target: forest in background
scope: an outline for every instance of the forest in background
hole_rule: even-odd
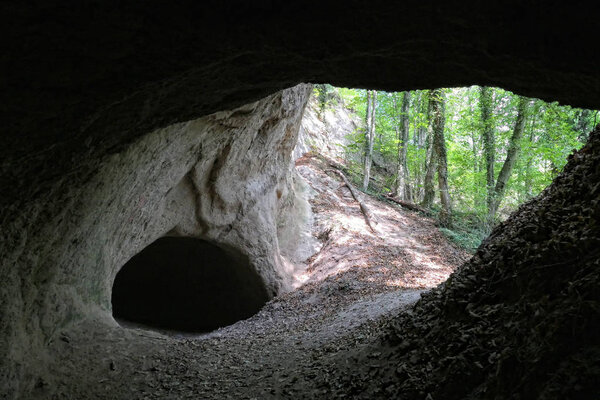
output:
[[[359,116],[362,122],[357,130],[348,135],[344,154],[350,177],[359,188],[374,195],[421,207],[439,220],[443,232],[462,247],[473,251],[498,222],[504,219],[520,205],[540,193],[564,167],[570,154],[586,143],[589,132],[600,120],[599,111],[574,108],[517,95],[502,89],[477,86],[396,92],[341,88],[321,84],[314,87],[321,112],[339,103]]]

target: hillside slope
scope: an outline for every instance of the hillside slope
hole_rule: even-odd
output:
[[[600,130],[595,129],[585,147],[571,155],[563,173],[538,197],[522,206],[506,221],[496,227],[471,260],[458,269],[443,285],[427,293],[409,312],[401,313],[388,322],[386,332],[367,346],[351,350],[352,356],[346,354],[332,357],[323,364],[322,369],[330,372],[320,378],[313,395],[362,398],[445,399],[597,399],[600,376],[600,292],[597,285],[600,280],[599,246],[600,242],[600,185],[584,183],[600,181]]]

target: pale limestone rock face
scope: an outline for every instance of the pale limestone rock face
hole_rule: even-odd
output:
[[[278,220],[278,227],[280,250],[285,259],[291,261],[291,267],[294,271],[293,285],[297,286],[303,283],[303,274],[306,267],[306,261],[320,250],[322,243],[313,236],[313,227],[315,220],[309,201],[316,193],[298,173],[295,169],[291,169],[287,187],[282,194],[285,201],[287,212],[281,214]],[[319,110],[319,103],[316,96],[312,95],[307,104],[302,120],[296,146],[294,149],[292,159],[297,160],[305,154],[313,150],[333,159],[346,156],[344,147],[350,142],[349,136],[357,131],[363,123],[354,112],[346,108],[342,99],[337,96],[328,103],[324,110]]]
[[[312,150],[316,150],[321,154],[325,155],[331,158],[343,157],[345,152],[344,146],[350,143],[348,136],[363,128],[364,122],[359,119],[356,114],[346,108],[341,98],[337,97],[330,101],[324,110],[320,110],[318,101],[315,96],[311,96],[303,118],[298,139],[298,144],[294,150],[293,157],[295,159]]]
[[[231,111],[219,112],[193,121],[176,124],[147,134],[129,145],[125,150],[107,157],[90,179],[71,186],[60,206],[52,204],[52,199],[41,199],[30,206],[32,212],[48,212],[47,218],[33,218],[39,226],[19,227],[28,234],[11,254],[4,254],[3,276],[15,284],[2,291],[0,305],[3,322],[2,337],[9,351],[9,362],[14,363],[9,373],[16,380],[28,368],[44,368],[33,353],[40,350],[42,344],[54,339],[60,330],[71,323],[83,319],[94,319],[101,323],[113,324],[110,301],[112,284],[119,269],[133,256],[160,237],[167,236],[183,236],[201,238],[246,257],[262,279],[270,297],[291,287],[291,267],[280,255],[277,225],[278,216],[294,206],[282,193],[290,187],[291,154],[295,144],[303,111],[310,92],[310,85],[299,85]],[[36,366],[21,364],[25,360],[33,360]],[[286,231],[285,243],[294,242]]]

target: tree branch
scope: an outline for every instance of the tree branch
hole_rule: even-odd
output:
[[[391,201],[405,208],[415,211],[421,212],[427,215],[431,215],[429,211],[413,203],[396,199],[396,198],[390,195],[384,195],[383,197],[390,201]]]
[[[363,214],[366,222],[368,226],[373,233],[377,233],[373,227],[372,222],[373,216],[372,214],[366,205],[362,200],[361,196],[359,194],[354,188],[342,172],[336,169],[329,170],[332,171],[342,178],[345,184],[349,189],[353,197],[359,204],[361,211]]]

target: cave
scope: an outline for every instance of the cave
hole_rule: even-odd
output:
[[[195,332],[207,332],[247,318],[259,311],[269,297],[260,277],[250,266],[242,255],[235,255],[211,243],[193,238],[164,237],[157,240],[145,248],[125,264],[116,276],[112,291],[112,309],[115,318],[148,326],[176,331]]]
[[[316,8],[312,1],[236,1],[122,2],[118,8],[106,2],[49,2],[3,4],[3,77],[0,81],[1,124],[0,169],[0,399],[113,398],[105,389],[127,371],[137,380],[122,384],[122,398],[168,398],[176,395],[159,391],[177,376],[194,386],[196,397],[225,398],[214,375],[219,363],[192,372],[177,364],[168,380],[152,380],[163,366],[152,361],[161,351],[176,355],[186,343],[135,333],[116,324],[110,307],[114,279],[126,263],[162,236],[197,237],[218,245],[240,267],[233,276],[256,282],[250,294],[254,306],[289,291],[289,269],[281,253],[278,226],[288,226],[293,192],[288,172],[299,123],[310,90],[301,82],[396,91],[470,85],[498,86],[522,95],[588,108],[600,109],[600,85],[597,16],[580,6],[559,2],[455,2],[323,1]],[[290,360],[286,376],[273,373],[268,381],[306,382],[304,398],[347,398],[359,392],[366,398],[391,398],[384,390],[400,381],[405,399],[444,398],[595,398],[600,373],[598,332],[598,207],[600,136],[598,130],[547,192],[495,229],[470,262],[440,287],[422,298],[411,318],[397,316],[381,339],[389,344],[382,353],[357,345],[338,357],[329,372],[351,365],[373,365],[381,379],[358,378],[358,369],[349,368],[343,385],[324,378],[317,386],[315,374]],[[484,335],[493,327],[504,329],[504,335],[491,338],[474,353],[461,354],[464,344]],[[301,394],[266,392],[252,395],[256,398],[302,398]],[[428,345],[453,338],[442,357]],[[404,367],[424,364],[419,382]],[[200,354],[222,346],[193,344]],[[137,360],[139,367],[120,370],[127,358]],[[242,398],[244,393],[239,380],[231,396]],[[359,391],[382,382],[379,392]],[[535,304],[543,311],[522,317]],[[294,340],[289,345],[305,352]]]

